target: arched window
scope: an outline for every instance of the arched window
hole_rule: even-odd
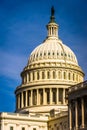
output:
[[[69,81],[71,79],[71,75],[69,71],[68,76]]]
[[[53,71],[53,79],[57,78],[56,77],[55,71]]]
[[[44,56],[46,56],[46,53],[44,51]]]
[[[31,82],[32,80],[32,73],[30,71],[29,76]]]
[[[59,70],[58,75],[58,79],[62,78],[61,77],[61,72]]]
[[[34,73],[34,71],[32,77],[33,75],[32,79],[33,77],[33,80],[35,80]]]
[[[73,74],[73,82],[75,79],[75,74]]]
[[[29,82],[30,80],[30,73],[28,74],[29,76]]]
[[[28,76],[24,75],[24,85],[27,81],[27,77]]]
[[[50,72],[48,70],[47,75],[48,80],[50,77]]]
[[[57,57],[59,55],[58,51],[57,53]]]
[[[55,55],[54,51],[53,53],[53,57]]]
[[[57,78],[56,77],[55,71],[53,71],[53,79]]]
[[[42,79],[46,78],[45,77],[45,75],[43,71],[42,73]]]
[[[22,77],[22,82],[24,85],[24,74]]]
[[[48,52],[48,57],[50,54],[50,52]]]
[[[66,79],[66,72],[64,72],[64,79]]]
[[[39,80],[39,72],[37,72],[37,80]]]
[[[76,76],[76,81],[78,81],[78,73]]]
[[[38,59],[38,52],[36,56]]]

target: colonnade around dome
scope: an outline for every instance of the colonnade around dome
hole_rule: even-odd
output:
[[[55,88],[41,88],[27,89],[23,91],[23,90],[16,95],[16,101],[17,99],[16,103],[17,109],[20,109],[34,106],[37,105],[35,106],[42,105],[66,105],[67,103],[67,101],[65,97],[66,97],[68,90],[67,88],[59,88],[55,87],[57,88],[53,87]]]

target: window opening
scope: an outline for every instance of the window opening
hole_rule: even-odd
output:
[[[12,127],[11,125],[10,130],[13,130],[13,126]]]

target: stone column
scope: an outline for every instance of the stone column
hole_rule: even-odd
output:
[[[18,108],[20,108],[20,94],[18,94]]]
[[[81,115],[82,119],[82,123],[81,126],[83,129],[85,125],[84,120],[84,98],[82,96],[81,101],[81,105],[82,117]]]
[[[45,88],[43,88],[43,104],[46,105],[47,104],[47,100],[46,95]]]
[[[47,79],[47,70],[45,70],[45,79]]]
[[[76,99],[75,104],[75,126],[76,130],[78,130],[78,103]]]
[[[50,74],[50,79],[53,79],[53,71],[51,69]]]
[[[4,120],[2,120],[1,123],[1,130],[5,130],[4,127]]]
[[[55,79],[57,79],[57,73],[58,73],[56,69],[55,74]]]
[[[39,75],[39,80],[42,80],[42,72],[40,70]]]
[[[32,82],[32,72],[30,72],[30,82]]]
[[[69,107],[69,130],[72,130],[72,107],[70,102]]]
[[[52,92],[52,88],[50,88],[50,104],[52,104],[52,97],[53,99]]]
[[[21,92],[21,106],[23,109],[23,92]]]
[[[37,71],[33,72],[35,73],[35,82],[37,79]]]
[[[26,91],[26,108],[27,106],[28,100],[27,102],[28,96],[28,91]]]
[[[52,35],[52,26],[51,28],[51,37]]]

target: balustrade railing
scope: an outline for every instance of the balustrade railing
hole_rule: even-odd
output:
[[[87,85],[87,80],[85,81],[80,83],[72,86],[69,88],[69,92],[80,89],[81,88],[86,87]]]

